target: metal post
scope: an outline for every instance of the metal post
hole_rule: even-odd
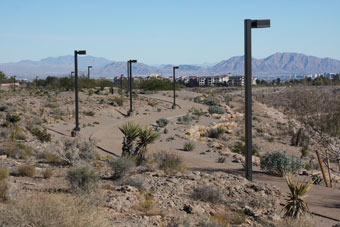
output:
[[[88,79],[90,79],[90,67],[88,67]]]
[[[129,75],[130,73],[129,78],[130,78],[129,81],[130,99],[130,106],[129,115],[131,115],[133,111],[132,106],[132,71],[131,64],[132,66],[131,61],[130,59],[129,62]]]
[[[120,84],[121,96],[123,93],[123,75],[125,74],[121,74]]]
[[[244,55],[245,63],[245,100],[245,146],[246,150],[245,161],[245,178],[252,182],[252,94],[251,79],[252,75],[251,66],[251,21],[250,19],[246,19],[244,24],[245,32],[245,57]]]
[[[176,83],[175,70],[179,68],[176,66],[174,66],[173,69],[173,104],[172,109],[175,109],[176,107],[176,92],[175,94],[176,87]]]
[[[127,80],[128,80],[126,93],[127,95],[129,90],[130,84],[129,86],[130,80],[130,74],[129,61],[127,63]]]
[[[16,76],[12,77],[14,78],[14,91],[16,91],[16,84],[15,86],[16,82]]]
[[[80,131],[79,124],[79,114],[78,97],[78,67],[77,56],[78,52],[76,51],[74,51],[75,68],[75,100],[75,112],[76,124],[74,130],[75,131]]]

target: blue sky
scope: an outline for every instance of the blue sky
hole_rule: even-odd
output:
[[[320,57],[328,57],[340,59],[340,0],[288,0],[284,1],[268,0],[236,0],[232,1],[222,0],[124,0],[99,0],[95,1],[57,0],[0,0],[0,63],[11,62],[25,59],[38,60],[47,57],[53,57],[72,54],[74,49],[86,49],[89,55],[124,61],[133,58],[141,62],[149,64],[199,64],[205,62],[218,62],[233,56],[243,55],[244,49],[244,19],[271,19],[271,29],[253,29],[252,34],[253,42],[253,57],[262,58],[277,52],[297,52]]]

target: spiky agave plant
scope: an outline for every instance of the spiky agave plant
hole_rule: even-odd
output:
[[[122,151],[122,156],[132,156],[133,154],[133,143],[137,138],[139,134],[139,129],[140,129],[139,125],[133,122],[128,122],[121,127],[119,127],[120,131],[123,133],[124,137]]]
[[[139,140],[137,143],[137,148],[135,152],[135,156],[137,157],[137,163],[140,164],[145,160],[145,156],[147,152],[147,145],[148,145],[154,142],[159,136],[159,134],[150,128],[146,128],[140,128],[138,138],[139,136]]]
[[[307,195],[306,194],[310,189],[313,184],[314,180],[312,179],[306,181],[306,179],[302,182],[301,183],[297,181],[295,182],[293,181],[291,172],[287,174],[285,174],[285,179],[288,186],[290,190],[287,201],[285,205],[280,212],[284,211],[284,217],[298,219],[303,215],[310,212],[307,202],[303,199],[305,199]]]

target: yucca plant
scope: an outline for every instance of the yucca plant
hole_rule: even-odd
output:
[[[135,155],[137,158],[137,163],[140,164],[145,160],[145,156],[147,152],[147,145],[152,144],[159,136],[159,134],[150,128],[146,128],[148,127],[144,128],[140,128],[138,132],[138,136],[139,140],[137,143],[137,147],[135,151]]]
[[[303,199],[305,199],[307,195],[306,194],[310,189],[314,182],[313,178],[307,181],[306,182],[306,178],[303,182],[299,183],[298,181],[294,182],[292,178],[292,175],[293,174],[289,173],[285,175],[285,179],[288,186],[290,190],[287,201],[285,205],[280,212],[284,211],[284,217],[289,218],[299,219],[301,216],[307,214],[305,213],[310,213],[307,202]]]
[[[122,151],[122,156],[132,156],[133,154],[133,143],[137,138],[138,137],[140,128],[138,124],[132,122],[128,122],[121,127],[119,127],[120,131],[124,134],[124,137]]]

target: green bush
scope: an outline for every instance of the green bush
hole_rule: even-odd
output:
[[[196,103],[200,103],[202,100],[201,96],[196,96],[194,99],[195,104]]]
[[[208,111],[210,114],[224,114],[225,112],[223,108],[219,106],[209,106]]]
[[[225,131],[224,130],[222,126],[218,126],[220,127],[208,129],[206,133],[207,136],[211,138],[220,138],[220,136],[224,134]]]
[[[51,140],[51,136],[48,132],[47,134],[47,129],[45,128],[42,130],[41,130],[37,127],[29,127],[28,129],[32,134],[32,135],[36,136],[38,140],[40,140],[42,142],[50,142]]]
[[[268,174],[279,176],[283,176],[285,172],[292,172],[292,173],[296,172],[302,168],[304,167],[303,162],[299,159],[290,155],[289,155],[284,152],[280,152],[278,151],[274,153],[268,153],[261,157],[261,169],[265,170]]]
[[[177,121],[180,123],[187,125],[191,124],[194,118],[194,117],[188,114],[185,115],[180,117],[178,117]]]
[[[189,142],[184,143],[183,148],[184,151],[193,151],[195,148],[195,144],[194,143],[189,141]]]
[[[88,111],[84,111],[83,114],[87,116],[94,116],[95,114],[95,112],[90,110]]]
[[[169,121],[170,122],[168,119],[164,118],[160,118],[160,119],[156,121],[157,125],[160,127],[166,127],[164,126],[168,125]]]
[[[9,112],[6,116],[6,120],[11,123],[16,123],[20,121],[21,119],[21,117],[17,114],[9,114]]]
[[[88,192],[92,190],[96,185],[99,180],[99,177],[94,170],[87,166],[78,166],[78,167],[68,170],[67,173],[66,178],[71,187],[77,192],[79,193]]]
[[[218,99],[212,97],[208,97],[204,99],[203,102],[205,104],[211,106],[218,106],[220,103]]]
[[[124,157],[120,157],[110,162],[110,165],[114,173],[113,175],[113,179],[118,179],[126,175],[136,164],[131,158]]]

